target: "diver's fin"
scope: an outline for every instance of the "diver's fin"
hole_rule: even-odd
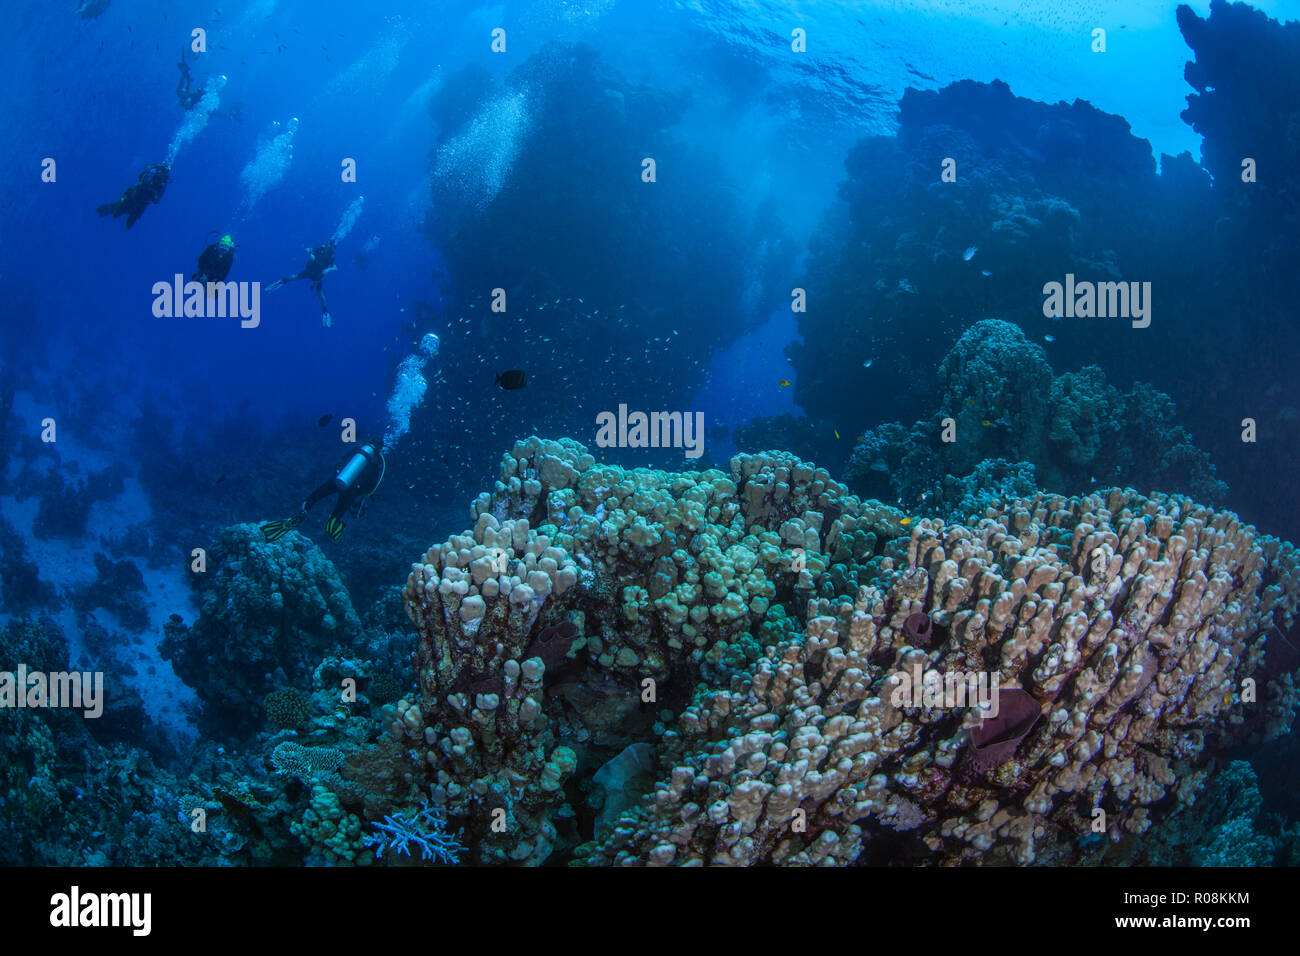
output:
[[[301,520],[300,515],[289,518],[269,521],[262,524],[261,528],[267,541],[272,542],[279,540],[297,527]]]
[[[337,540],[341,537],[345,527],[344,523],[340,520],[334,517],[330,517],[326,523],[326,530],[332,539]]]

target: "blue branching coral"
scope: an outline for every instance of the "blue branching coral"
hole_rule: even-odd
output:
[[[419,847],[422,859],[455,865],[459,863],[459,854],[466,849],[459,841],[458,836],[447,833],[445,812],[442,807],[426,803],[421,810],[412,809],[387,816],[381,821],[371,824],[376,832],[363,837],[363,846],[376,847],[376,854],[381,856],[388,850],[400,855],[411,855],[411,844]]]

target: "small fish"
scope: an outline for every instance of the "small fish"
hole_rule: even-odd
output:
[[[980,422],[983,427],[990,427],[993,423],[991,420],[985,419]]]
[[[779,380],[779,386],[783,388],[790,387],[792,383],[788,380],[783,378]]]
[[[840,436],[837,430],[833,429],[834,434],[836,438],[836,439],[840,439]]]
[[[978,251],[978,247],[974,246],[969,247],[963,252],[962,257],[964,261],[970,261]]]
[[[1055,337],[1049,334],[1044,335],[1044,340],[1049,343],[1055,342]]]
[[[904,526],[910,525],[914,520],[912,517],[907,517],[900,520],[900,524]]]
[[[869,359],[864,362],[862,367],[865,369],[871,367],[875,359]]]
[[[992,271],[986,269],[981,270],[981,275],[985,277],[992,277]]]
[[[217,480],[214,485],[220,485],[226,479],[226,475],[223,473]]]
[[[332,414],[325,414],[318,419],[317,423],[319,427],[323,427],[329,424],[332,419]]]
[[[965,403],[970,406],[974,406],[976,404],[976,400],[972,398],[968,398]]]
[[[509,370],[495,376],[494,383],[500,385],[503,389],[512,390],[523,388],[527,382],[527,377],[524,371],[518,370]]]
[[[866,438],[865,434],[864,434],[857,437],[856,442],[860,443],[864,442]]]

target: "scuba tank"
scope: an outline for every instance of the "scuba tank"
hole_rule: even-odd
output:
[[[341,490],[349,488],[358,480],[369,463],[376,458],[382,463],[382,457],[374,446],[370,444],[366,444],[355,454],[349,460],[340,471],[335,479]]]

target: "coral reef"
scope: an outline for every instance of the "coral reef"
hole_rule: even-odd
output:
[[[1045,104],[1014,96],[1006,84],[961,81],[937,90],[907,90],[899,103],[897,134],[866,137],[847,154],[838,197],[811,243],[805,276],[796,283],[809,292],[807,311],[798,315],[800,339],[785,350],[796,369],[794,399],[811,420],[852,435],[891,420],[909,421],[932,403],[930,371],[969,322],[995,316],[1018,325],[1079,365],[1101,364],[1112,382],[1143,381],[1176,399],[1182,421],[1217,462],[1238,514],[1294,538],[1300,536],[1290,498],[1242,448],[1236,414],[1229,425],[1223,411],[1243,406],[1281,447],[1300,441],[1300,418],[1281,383],[1287,380],[1300,335],[1285,274],[1300,236],[1296,163],[1296,82],[1289,67],[1300,51],[1300,28],[1275,21],[1245,4],[1213,0],[1206,18],[1184,5],[1177,22],[1195,58],[1184,73],[1193,90],[1182,118],[1203,136],[1204,169],[1189,153],[1159,156],[1159,175],[1149,143],[1133,135],[1123,120],[1082,102]],[[1135,331],[1123,320],[1049,321],[1041,297],[1027,293],[1068,274],[1094,281],[1150,281],[1160,298],[1151,327]],[[1141,474],[1096,474],[1097,487],[1117,483],[1185,492],[1210,502],[1205,490],[1146,481]],[[1198,482],[1207,479],[1193,448],[1151,445],[1172,476],[1185,454]],[[1244,180],[1244,159],[1255,160],[1256,176]],[[947,159],[955,163],[952,182],[940,179]],[[1051,489],[1076,494],[1095,486],[1058,487]],[[817,457],[846,475],[840,461]],[[1062,430],[1056,454],[1066,452]]]
[[[1195,58],[1185,66],[1184,77],[1195,92],[1189,95],[1182,119],[1202,136],[1202,164],[1213,179],[1216,242],[1241,243],[1261,234],[1275,237],[1268,243],[1252,243],[1255,254],[1234,265],[1208,263],[1215,273],[1256,303],[1282,306],[1288,297],[1274,278],[1287,268],[1288,253],[1300,237],[1296,214],[1300,209],[1300,175],[1294,163],[1300,136],[1295,104],[1300,100],[1300,82],[1288,67],[1300,56],[1300,23],[1274,21],[1247,4],[1211,0],[1209,17],[1202,19],[1188,5],[1177,8],[1177,23]],[[1243,160],[1253,158],[1260,173],[1258,182],[1243,180]]]
[[[75,598],[74,605],[83,613],[96,608],[101,608],[114,614],[123,627],[135,631],[143,630],[148,622],[148,613],[143,604],[145,591],[143,575],[133,560],[114,561],[104,554],[96,552],[93,558],[97,574],[95,581]]]
[[[660,779],[653,794],[608,827],[609,839],[577,848],[581,859],[620,863],[846,863],[890,849],[914,860],[1034,863],[1041,847],[1050,860],[1088,830],[1093,808],[1104,808],[1116,836],[1146,829],[1151,808],[1167,798],[1187,802],[1182,773],[1227,744],[1280,733],[1295,713],[1294,676],[1266,666],[1264,650],[1272,628],[1291,626],[1300,597],[1300,559],[1294,549],[1188,499],[1118,490],[1076,499],[1040,494],[992,507],[971,527],[924,518],[908,528],[893,509],[860,501],[818,469],[782,454],[736,456],[730,471],[685,475],[601,466],[577,443],[529,438],[505,456],[495,491],[474,501],[475,530],[432,549],[409,577],[406,604],[421,634],[421,704],[399,703],[393,733],[424,752],[435,779],[435,801],[466,826],[475,859],[541,862],[553,847],[568,787],[597,766],[557,741],[568,717],[542,691],[549,669],[534,641],[549,621],[571,621],[573,645],[559,667],[585,666],[583,680],[611,679],[630,696],[644,676],[701,675],[730,655],[730,689],[704,688],[658,735],[652,762]],[[888,680],[915,666],[941,674],[989,671],[998,676],[1015,720],[980,731],[976,713],[892,700]],[[804,593],[803,621],[767,613],[778,591],[795,607]],[[484,823],[500,805],[509,814],[508,839],[497,842]],[[576,567],[576,581],[559,589],[559,574]],[[908,622],[926,614],[930,630]],[[755,653],[733,652],[758,639]]]
[[[0,517],[0,607],[12,614],[28,613],[51,604],[56,596],[54,587],[40,577],[39,568],[30,560],[24,540],[8,521]]]
[[[598,465],[584,447],[567,439],[555,442],[530,437],[502,460],[502,476],[493,494],[480,494],[472,513],[501,520],[525,516],[583,568],[584,592],[593,587],[614,600],[618,615],[610,621],[606,596],[591,610],[585,648],[603,668],[632,675],[658,677],[669,673],[673,659],[698,661],[712,645],[747,634],[761,621],[779,594],[786,598],[797,588],[809,589],[826,564],[824,554],[844,489],[823,470],[783,452],[735,456],[728,474],[715,470],[686,474]]]
[[[246,726],[243,750],[201,743],[189,778],[174,778],[136,750],[95,742],[79,713],[8,711],[0,785],[12,861],[128,863],[138,854],[189,862],[399,865],[424,862],[643,864],[1078,863],[1154,855],[1181,821],[1204,836],[1185,850],[1201,863],[1289,858],[1288,830],[1274,826],[1235,857],[1230,851],[1250,820],[1265,821],[1256,800],[1217,829],[1187,816],[1218,756],[1233,746],[1270,739],[1292,723],[1299,695],[1286,639],[1300,608],[1300,553],[1191,498],[1114,489],[1072,499],[1040,492],[989,497],[970,520],[918,519],[852,494],[824,470],[783,451],[735,455],[727,471],[668,472],[607,466],[576,442],[530,437],[503,455],[496,485],[471,502],[471,528],[428,549],[411,570],[400,600],[414,630],[413,673],[400,663],[401,622],[373,608],[363,629],[335,569],[301,534],[268,544],[251,524],[224,529],[195,582],[203,607],[194,627],[168,622],[166,646],[216,727]],[[50,623],[23,622],[0,633],[10,657],[52,670],[66,668],[67,646]],[[999,712],[941,696],[980,674],[997,679]],[[1015,465],[983,462],[984,473],[1013,484],[1025,479]],[[952,496],[981,494],[978,477],[949,483]],[[915,673],[919,696],[899,696],[900,681]],[[84,793],[111,793],[87,812]]]
[[[1211,775],[1196,774],[1199,792],[1192,804],[1181,808],[1150,829],[1142,838],[1100,848],[1097,858],[1086,862],[1100,864],[1120,860],[1131,865],[1160,866],[1300,866],[1300,825],[1285,822],[1281,817],[1263,810],[1264,803],[1255,769],[1246,760],[1235,760]]]
[[[1020,327],[993,318],[975,323],[965,332],[937,368],[938,414],[907,429],[896,423],[884,424],[864,435],[846,466],[846,480],[857,490],[958,518],[979,512],[992,495],[1023,494],[1037,486],[1063,493],[1080,493],[1119,480],[1143,488],[1183,492],[1208,503],[1220,503],[1228,491],[1208,457],[1176,421],[1176,408],[1168,396],[1140,382],[1126,395],[1107,383],[1104,373],[1096,365],[1054,377],[1042,348],[1028,341]],[[953,442],[943,441],[944,419],[953,421]]]
[[[312,708],[307,698],[293,688],[284,688],[267,693],[263,699],[263,706],[267,722],[272,727],[278,729],[297,729],[307,724],[312,715]]]
[[[0,707],[0,863],[7,865],[112,866],[203,865],[295,862],[272,826],[262,828],[242,801],[230,805],[246,809],[237,817],[224,805],[222,785],[245,794],[244,801],[256,802],[247,782],[258,775],[252,766],[227,754],[214,764],[214,749],[206,746],[191,754],[194,776],[182,780],[152,760],[146,751],[119,743],[100,745],[88,730],[104,736],[101,720],[87,719],[79,709]],[[31,670],[49,673],[69,670],[67,642],[51,619],[15,621],[0,630],[0,658],[7,667],[21,661]],[[200,829],[190,811],[203,808],[206,817]],[[106,719],[117,705],[111,692]]]
[[[191,576],[201,614],[190,628],[172,622],[159,646],[162,657],[171,661],[178,676],[195,690],[203,705],[199,726],[209,735],[219,737],[248,735],[259,728],[262,699],[268,692],[291,684],[306,686],[318,661],[326,654],[359,638],[361,625],[342,580],[331,562],[309,539],[295,532],[275,542],[267,542],[257,525],[245,524],[224,528],[207,556],[207,570]]]
[[[413,846],[419,849],[421,860],[454,865],[459,862],[459,854],[465,851],[455,836],[446,832],[445,812],[436,805],[426,803],[421,809],[388,815],[382,821],[372,824],[373,833],[363,837],[363,845],[374,848],[378,856],[390,852],[395,856],[413,856],[411,850]]]
[[[848,154],[838,202],[812,243],[806,277],[797,284],[810,290],[810,307],[798,316],[801,341],[786,348],[797,371],[794,400],[816,421],[831,423],[843,434],[862,427],[859,398],[868,387],[877,421],[902,415],[922,398],[918,386],[968,319],[996,316],[1024,325],[1043,322],[1040,298],[1023,293],[1068,272],[1110,280],[1135,270],[1150,274],[1152,237],[1164,234],[1160,214],[1149,198],[1161,193],[1150,144],[1133,136],[1123,118],[1099,111],[1086,102],[1043,104],[1014,96],[1005,83],[960,81],[938,90],[906,90],[899,104],[897,135],[862,139]],[[1052,330],[1074,354],[1094,355],[1096,328],[1058,323]],[[956,162],[956,182],[939,182],[945,159]],[[833,347],[840,361],[827,362],[825,349]],[[969,262],[961,257],[970,246],[977,250]]]
[[[529,527],[526,518],[502,524],[489,514],[480,514],[472,534],[458,536],[430,550],[412,572],[404,597],[420,637],[416,660],[422,707],[399,701],[395,732],[403,731],[428,748],[429,763],[438,770],[433,800],[478,821],[476,851],[483,862],[546,858],[555,837],[545,810],[560,798],[563,779],[574,769],[573,751],[557,744],[542,705],[542,660],[525,655],[534,623],[578,581],[577,569],[566,552]],[[498,813],[496,827],[489,827],[489,818]],[[524,785],[540,779],[540,788]]]
[[[373,860],[373,852],[365,848],[362,819],[356,814],[348,812],[343,806],[337,793],[321,783],[312,783],[310,805],[298,821],[290,823],[290,830],[311,852],[308,863],[317,862],[326,865],[366,865]]]
[[[49,489],[42,495],[33,528],[34,535],[39,539],[61,538],[78,539],[84,537],[92,506],[98,501],[106,500],[122,493],[129,470],[124,464],[118,463],[110,468],[68,480],[56,474],[44,485]]]
[[[1181,497],[1146,498],[1116,488],[1101,496],[1068,499],[1041,494],[989,512],[972,528],[930,520],[917,522],[903,563],[851,600],[817,600],[801,638],[768,648],[753,670],[724,690],[704,690],[663,741],[657,792],[618,824],[606,845],[586,848],[592,858],[617,863],[825,864],[855,861],[889,830],[892,859],[955,863],[1035,862],[1042,847],[1054,861],[1103,809],[1111,834],[1141,833],[1150,825],[1149,808],[1166,798],[1191,802],[1190,771],[1208,750],[1255,735],[1276,735],[1288,728],[1297,706],[1294,674],[1268,674],[1264,653],[1273,628],[1292,625],[1300,595],[1300,557],[1294,548]],[[1006,687],[1033,696],[1042,713],[1008,759],[992,767],[973,757],[968,741],[979,718],[929,701],[898,700],[889,679],[915,666],[945,676],[992,670]],[[946,639],[929,652],[907,644],[903,623],[918,610],[930,614]]]
[[[710,655],[717,659],[747,645],[779,594],[810,593],[826,566],[823,544],[835,538],[837,553],[874,551],[872,522],[843,517],[835,499],[846,491],[821,470],[787,454],[735,457],[729,475],[716,470],[681,474],[599,465],[581,444],[530,438],[504,456],[495,492],[482,494],[473,504],[474,529],[430,550],[412,572],[404,597],[420,637],[417,665],[420,702],[399,701],[393,732],[424,753],[434,774],[434,799],[465,827],[477,860],[542,862],[558,841],[554,818],[564,811],[565,782],[580,766],[599,765],[627,746],[636,726],[646,730],[634,707],[645,681],[670,681],[680,697],[691,681],[675,679],[673,672],[696,673]],[[493,811],[505,811],[503,827],[489,827]],[[556,696],[542,694],[546,685],[565,689]],[[560,679],[565,670],[577,671],[571,684]]]

